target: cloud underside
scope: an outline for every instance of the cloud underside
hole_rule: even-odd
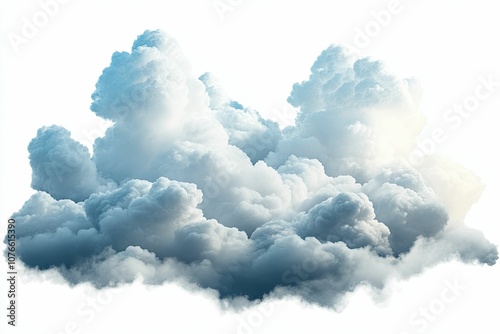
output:
[[[228,97],[212,74],[194,75],[175,40],[160,31],[147,31],[134,42],[131,52],[116,52],[97,82],[91,109],[96,115],[113,123],[103,136],[94,140],[93,153],[72,138],[70,132],[59,126],[42,127],[29,145],[33,189],[38,190],[14,216],[17,225],[18,255],[26,265],[43,270],[56,267],[70,283],[90,282],[100,287],[133,281],[140,275],[146,283],[157,284],[167,281],[181,281],[216,290],[223,298],[241,296],[256,300],[265,296],[297,295],[310,302],[334,306],[342,295],[364,283],[381,289],[388,279],[411,276],[436,263],[458,258],[466,262],[494,265],[498,250],[478,232],[461,224],[467,210],[478,198],[483,187],[476,176],[459,165],[440,157],[428,157],[416,166],[406,161],[425,122],[419,108],[421,89],[416,79],[400,79],[389,73],[380,62],[367,59],[354,59],[337,45],[322,52],[313,65],[309,79],[294,85],[288,101],[299,110],[295,124],[282,130],[278,125]]]

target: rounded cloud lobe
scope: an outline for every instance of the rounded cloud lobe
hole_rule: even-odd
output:
[[[293,294],[311,302],[334,306],[345,293],[367,283],[380,289],[392,277],[413,275],[434,264],[454,258],[473,263],[496,264],[498,250],[478,231],[469,229],[461,223],[467,210],[479,196],[482,187],[473,174],[462,167],[439,157],[430,157],[419,167],[405,162],[423,125],[419,104],[421,89],[415,79],[400,79],[389,73],[381,62],[364,59],[354,60],[340,47],[332,46],[322,52],[312,67],[309,79],[293,86],[289,102],[300,109],[294,125],[281,130],[277,123],[264,119],[258,112],[230,99],[212,74],[195,75],[174,39],[159,31],[145,31],[133,44],[131,52],[116,52],[96,84],[91,110],[98,116],[114,122],[104,135],[95,141],[92,155],[62,127],[54,126],[41,128],[29,145],[33,189],[38,190],[13,216],[16,220],[19,258],[30,267],[45,269],[56,267],[70,283],[91,282],[99,287],[134,281],[139,274],[150,285],[168,281],[180,281],[215,290],[224,298],[243,296],[257,300],[267,295],[278,297]],[[461,189],[468,196],[462,201],[445,189]]]

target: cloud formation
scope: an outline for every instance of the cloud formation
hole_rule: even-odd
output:
[[[322,52],[312,67],[309,79],[293,86],[289,102],[300,109],[294,125],[281,130],[277,123],[265,119],[257,112],[229,98],[212,74],[195,75],[175,40],[160,31],[147,31],[136,39],[130,52],[116,52],[97,82],[91,109],[98,116],[114,122],[102,137],[95,140],[92,157],[85,147],[71,138],[69,131],[57,126],[41,128],[29,146],[33,188],[38,190],[13,217],[17,221],[18,255],[28,266],[43,269],[56,267],[70,283],[90,282],[100,287],[133,281],[139,275],[150,285],[168,281],[181,281],[216,290],[222,298],[242,296],[255,299],[271,296],[297,295],[310,302],[334,306],[344,294],[362,283],[380,288],[392,277],[409,277],[432,265],[455,257],[467,262],[494,265],[498,257],[497,249],[479,232],[465,227],[462,222],[464,215],[480,194],[482,186],[473,174],[460,166],[438,157],[430,157],[418,167],[405,161],[425,121],[419,109],[421,89],[416,79],[399,79],[387,71],[381,62],[364,59],[355,60],[340,47],[332,46]],[[448,189],[460,189],[466,196],[462,201]]]

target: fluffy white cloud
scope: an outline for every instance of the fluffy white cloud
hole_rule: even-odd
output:
[[[379,254],[391,254],[391,249],[389,243],[388,237],[390,233],[389,228],[385,225],[376,221],[373,205],[365,194],[346,193],[342,193],[334,197],[331,197],[323,202],[313,207],[301,220],[298,227],[300,237],[313,236],[321,241],[328,241],[333,242],[342,241],[350,248],[360,248],[368,246],[373,247]]]
[[[378,219],[388,226],[391,232],[389,238],[392,250],[397,254],[409,251],[418,236],[432,237],[444,228],[448,220],[447,212],[437,199],[432,189],[426,185],[419,173],[414,170],[395,170],[385,169],[373,179],[366,183],[363,187],[373,203]]]
[[[55,199],[70,199],[76,201],[81,201],[87,198],[91,194],[105,187],[105,182],[98,175],[96,167],[94,162],[91,158],[87,148],[70,137],[70,132],[60,126],[51,126],[39,129],[36,136],[30,143],[28,147],[30,162],[32,169],[32,181],[31,185],[34,189],[44,191],[51,194]]]
[[[75,203],[70,200],[61,200],[57,201],[44,192],[36,192],[15,215],[16,219],[17,254],[27,265],[47,269],[54,266],[65,266],[70,267],[103,250],[106,244],[106,240],[87,220],[81,203]]]
[[[405,156],[413,147],[416,137],[423,125],[423,117],[418,108],[421,95],[421,88],[415,79],[399,79],[389,73],[381,62],[368,59],[352,59],[341,47],[332,46],[322,52],[312,67],[309,80],[295,84],[288,100],[294,106],[300,108],[295,125],[284,131],[284,139],[279,143],[276,151],[271,153],[266,161],[273,166],[280,166],[290,154],[321,160],[328,175],[351,175],[361,182],[365,182],[375,175],[378,169],[393,158]]]
[[[262,118],[259,113],[230,99],[211,74],[195,75],[174,39],[158,31],[146,31],[134,43],[130,52],[117,52],[97,82],[91,109],[99,116],[114,122],[105,135],[95,141],[93,156],[64,129],[56,126],[41,129],[29,146],[34,188],[38,190],[14,216],[18,225],[18,255],[28,266],[43,269],[56,267],[66,279],[74,283],[86,281],[101,286],[134,281],[140,274],[146,283],[155,284],[174,280],[216,290],[221,297],[247,297],[251,299],[294,294],[314,303],[334,306],[344,293],[366,283],[379,288],[391,277],[412,275],[438,262],[457,257],[466,262],[495,264],[498,250],[478,232],[464,227],[460,222],[465,213],[460,198],[450,192],[466,188],[465,208],[473,203],[482,188],[474,176],[450,162],[431,158],[416,169],[403,160],[412,150],[423,119],[419,110],[420,88],[415,79],[399,79],[388,72],[380,62],[364,59],[354,60],[339,47],[330,47],[321,54],[312,67],[309,80],[295,85],[288,101],[300,109],[295,124],[281,131],[276,123]]]
[[[247,109],[237,102],[229,99],[224,91],[220,86],[216,78],[211,73],[206,73],[199,78],[205,84],[206,90],[210,97],[210,107],[216,111],[216,116],[218,120],[223,126],[229,137],[229,144],[236,146],[246,153],[253,163],[265,159],[270,152],[275,150],[278,143],[281,137],[281,132],[278,124],[272,121],[263,119],[255,110]]]

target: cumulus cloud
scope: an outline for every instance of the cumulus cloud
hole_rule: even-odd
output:
[[[205,73],[199,78],[204,84],[210,97],[210,107],[216,111],[217,120],[221,123],[229,137],[229,144],[236,146],[242,150],[251,160],[254,163],[267,157],[270,152],[274,151],[281,137],[281,132],[278,124],[272,121],[263,119],[255,110],[245,108],[236,101],[230,99],[222,88],[213,74]]]
[[[28,147],[30,163],[32,168],[32,188],[49,193],[56,199],[70,199],[76,201],[81,201],[87,198],[91,194],[101,189],[106,182],[99,176],[94,162],[91,158],[87,148],[70,137],[70,131],[56,125],[39,129],[36,136],[30,143]]]
[[[133,281],[140,275],[147,284],[177,281],[215,290],[223,298],[246,297],[250,299],[296,295],[322,305],[334,306],[346,292],[367,283],[379,289],[391,277],[413,275],[434,264],[454,258],[473,263],[496,264],[497,250],[480,232],[465,227],[462,221],[467,210],[479,196],[482,186],[474,175],[456,164],[438,157],[430,157],[416,168],[404,160],[414,147],[416,137],[424,123],[419,108],[421,89],[416,79],[400,79],[390,73],[381,62],[368,59],[355,59],[335,45],[324,50],[313,65],[309,79],[293,86],[289,102],[300,109],[294,125],[281,130],[278,125],[229,97],[212,74],[196,75],[174,39],[159,31],[147,31],[136,39],[130,52],[116,52],[97,82],[91,109],[98,116],[114,122],[104,135],[95,141],[92,155],[63,128],[56,126],[41,128],[28,147],[32,169],[32,186],[37,192],[12,216],[16,219],[19,257],[27,266],[41,269],[56,268],[71,283],[90,282],[100,287]],[[466,198],[456,197],[457,189],[466,191]]]
[[[391,170],[385,169],[373,179],[364,184],[363,188],[373,202],[376,215],[391,231],[389,238],[392,250],[397,254],[409,251],[419,236],[432,237],[445,228],[448,220],[447,212],[437,199],[432,189],[425,185],[423,178],[416,171],[406,170]]]
[[[88,221],[81,203],[75,203],[70,200],[56,200],[44,192],[36,192],[16,214],[16,234],[18,240],[16,250],[19,257],[29,266],[45,269],[55,266],[73,266],[78,262],[87,258],[104,249],[107,243],[105,239]]]
[[[308,80],[294,85],[288,101],[295,107],[301,108],[296,120],[296,126],[290,128],[284,134],[284,138],[266,160],[270,166],[279,166],[292,154],[320,160],[324,166],[328,175],[351,175],[361,182],[365,182],[374,176],[380,167],[396,156],[404,155],[412,149],[417,135],[423,126],[423,117],[418,108],[421,95],[420,84],[414,79],[399,79],[389,73],[381,62],[364,59],[352,60],[341,47],[332,46],[321,53],[311,68],[311,74]]]
[[[329,241],[334,243],[340,241],[344,242],[348,248],[361,248],[369,246],[377,250],[377,253],[384,254],[391,254],[391,249],[389,243],[388,237],[390,233],[389,228],[375,219],[375,213],[372,204],[367,196],[362,193],[358,194],[354,193],[342,193],[334,197],[332,197],[313,207],[305,216],[299,224],[299,235],[304,238],[309,236],[313,236],[320,241]]]

